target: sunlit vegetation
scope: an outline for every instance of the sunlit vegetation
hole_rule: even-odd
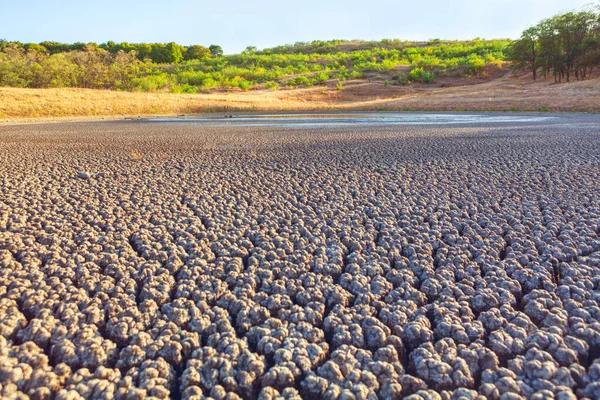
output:
[[[37,44],[0,41],[0,86],[43,88],[78,87],[130,91],[192,93],[237,88],[244,91],[256,88],[272,89],[316,86],[343,81],[385,75],[391,84],[429,83],[446,74],[476,76],[490,63],[502,64],[509,41],[476,39],[468,42],[444,42],[436,40],[425,43],[411,43],[394,40],[385,40],[378,42],[344,42],[340,41],[301,43],[259,51],[254,47],[249,47],[240,54],[224,56],[221,47],[214,45],[207,47],[196,45],[185,47],[173,43],[163,44],[137,44],[106,42],[100,45],[79,43],[67,44],[48,42]]]
[[[553,16],[524,31],[519,39],[512,43],[508,52],[514,69],[518,71],[529,71],[535,81],[540,76],[546,77],[549,75],[553,76],[556,82],[569,81],[574,77],[578,80],[582,80],[589,76],[594,70],[600,68],[600,8],[598,12],[588,10],[577,12],[570,12]]]
[[[396,39],[384,39],[380,41],[349,41],[339,40],[302,42],[260,50],[250,45],[240,54],[224,55],[221,47],[213,44],[207,47],[200,45],[182,46],[175,43],[80,43],[66,44],[54,42],[24,43],[0,40],[0,86],[31,88],[67,88],[71,87],[150,92],[196,93],[212,91],[265,89],[273,90],[324,85],[340,88],[348,80],[367,79],[388,85],[429,84],[443,77],[479,77],[491,63],[501,67],[509,60],[514,71],[530,71],[534,78],[553,76],[557,82],[584,79],[600,66],[600,13],[592,10],[555,15],[526,30],[517,41],[499,40],[446,41],[435,39],[425,42],[409,42]]]

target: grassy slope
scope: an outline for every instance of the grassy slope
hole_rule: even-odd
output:
[[[228,111],[315,109],[326,107],[324,103],[292,99],[283,92],[261,91],[230,93],[219,93],[195,95],[189,94],[122,92],[103,90],[69,88],[47,89],[0,88],[0,118],[33,118],[79,116],[102,116],[168,114],[183,114]]]
[[[254,90],[247,92],[212,93],[195,95],[160,93],[140,93],[79,89],[32,89],[0,88],[0,119],[88,116],[122,116],[164,114],[185,114],[211,112],[302,110],[410,110],[471,111],[475,110],[506,111],[600,111],[600,76],[586,81],[557,84],[551,79],[532,82],[529,76],[516,77],[505,71],[497,71],[486,79],[476,78],[444,78],[433,84],[414,84],[406,86],[386,86],[380,81],[357,80],[347,82],[341,91],[336,90],[334,82],[329,82],[327,86],[290,90]]]

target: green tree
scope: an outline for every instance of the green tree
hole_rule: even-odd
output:
[[[209,45],[209,49],[212,57],[219,57],[223,56],[223,50],[221,46],[212,44],[214,45]]]
[[[26,45],[25,43],[25,48],[28,52],[29,51],[42,54],[47,52],[47,50],[44,46],[34,43],[27,43]]]
[[[85,43],[81,42],[77,42],[70,45],[65,45],[67,46],[69,51],[74,51],[78,50],[80,51],[84,49],[88,45]]]
[[[40,43],[39,44],[43,46],[47,49],[50,54],[54,54],[67,51],[69,50],[69,45],[64,44],[62,43],[49,41],[45,41]]]
[[[169,55],[170,60],[167,62],[174,63],[178,63],[182,61],[183,59],[183,54],[184,48],[181,46],[173,42],[171,42],[167,44],[166,48]]]
[[[23,49],[17,47],[9,44],[0,53],[0,86],[21,87],[27,87],[31,82],[29,71],[30,64]]]
[[[58,53],[48,57],[40,62],[40,70],[31,86],[43,88],[54,87],[72,87],[76,86],[83,80],[81,76],[84,72],[74,61],[74,53]]]
[[[114,54],[119,53],[117,52],[123,51],[127,53],[137,50],[137,46],[135,44],[131,44],[127,42],[120,42],[122,43],[114,44],[107,50]]]
[[[109,82],[117,89],[129,89],[134,79],[142,74],[144,69],[144,65],[141,61],[137,59],[135,50],[128,53],[123,51],[120,51],[112,57],[110,66],[109,67]]]
[[[173,42],[166,44],[153,44],[150,56],[152,60],[157,63],[161,63],[165,64],[170,63],[179,63],[183,59],[183,55],[182,46],[179,45]]]
[[[99,47],[110,52],[113,52],[112,49],[116,44],[114,41],[107,41],[107,42],[100,44],[100,46]]]
[[[197,45],[192,45],[187,48],[184,54],[184,59],[187,60],[198,59],[202,59],[209,58],[211,55],[211,51],[203,46]]]
[[[570,80],[570,77],[573,73],[579,80],[579,72],[576,67],[577,59],[583,55],[584,51],[584,42],[592,33],[597,17],[593,12],[586,11],[575,13],[567,13],[559,16],[557,26],[562,43],[564,53],[564,57],[566,66],[565,71],[567,82]]]
[[[518,71],[525,70],[531,72],[533,76],[533,80],[537,80],[537,73],[539,66],[539,53],[538,46],[539,31],[538,27],[532,27],[524,31],[519,39],[513,42],[509,48],[509,58],[511,58],[513,70]]]
[[[140,43],[135,45],[136,47],[136,54],[138,59],[140,60],[151,59],[151,55],[153,47],[153,45],[146,43]]]
[[[595,67],[600,67],[600,35],[596,36],[585,38],[582,48],[584,53],[578,57],[576,61],[577,64],[578,78],[585,79],[589,73],[591,73]]]
[[[556,81],[561,82],[564,78],[568,83],[573,75],[578,79],[583,79],[596,67],[600,66],[599,53],[600,55],[600,13],[590,10],[560,14],[544,20],[534,27],[530,28],[523,33],[520,39],[512,43],[510,50],[510,58],[513,63],[513,70],[530,70],[536,80],[538,68],[544,77],[552,72]]]

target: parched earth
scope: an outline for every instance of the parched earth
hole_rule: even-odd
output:
[[[309,120],[249,119],[98,122],[0,126],[0,397],[4,399],[139,399],[143,398],[228,399],[549,399],[600,398],[600,117],[585,115],[449,116],[415,115]]]

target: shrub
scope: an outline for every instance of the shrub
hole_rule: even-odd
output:
[[[218,82],[211,78],[205,78],[202,82],[201,87],[203,90],[207,90],[211,88],[216,87],[218,86]]]
[[[244,79],[239,81],[238,86],[241,90],[246,91],[247,91],[251,88],[252,84],[253,83],[249,81]]]
[[[272,81],[265,83],[264,87],[268,89],[272,89],[274,91],[278,89],[279,87],[279,83]]]
[[[405,85],[409,83],[409,81],[406,76],[406,74],[402,72],[402,73],[399,74],[398,77],[397,81],[396,81],[398,84]]]
[[[171,90],[172,93],[196,93],[198,92],[196,87],[188,84],[183,84],[185,85],[180,85],[174,86]]]
[[[435,81],[436,77],[435,74],[430,71],[426,71],[422,68],[414,68],[410,71],[409,76],[409,80],[411,81],[425,83],[429,83]]]
[[[360,79],[364,78],[365,75],[364,72],[355,70],[353,70],[350,76],[351,79]]]
[[[168,75],[164,74],[158,75],[152,75],[140,78],[137,78],[132,81],[132,88],[139,91],[148,92],[154,91],[166,88],[170,85],[170,80]]]
[[[476,54],[472,54],[467,57],[466,63],[467,69],[467,71],[470,73],[476,74],[480,72],[486,66],[486,62],[484,58]]]
[[[395,61],[387,59],[385,61],[384,59],[380,65],[380,70],[385,71],[390,71],[397,66]]]
[[[306,76],[298,76],[289,80],[288,80],[287,84],[291,86],[299,86],[303,85],[307,86],[311,86],[312,84],[308,77]]]
[[[341,66],[339,69],[338,73],[338,77],[342,79],[346,79],[350,78],[350,74],[345,66]]]
[[[321,72],[316,75],[315,79],[317,83],[325,83],[330,77],[328,73],[325,72]]]

